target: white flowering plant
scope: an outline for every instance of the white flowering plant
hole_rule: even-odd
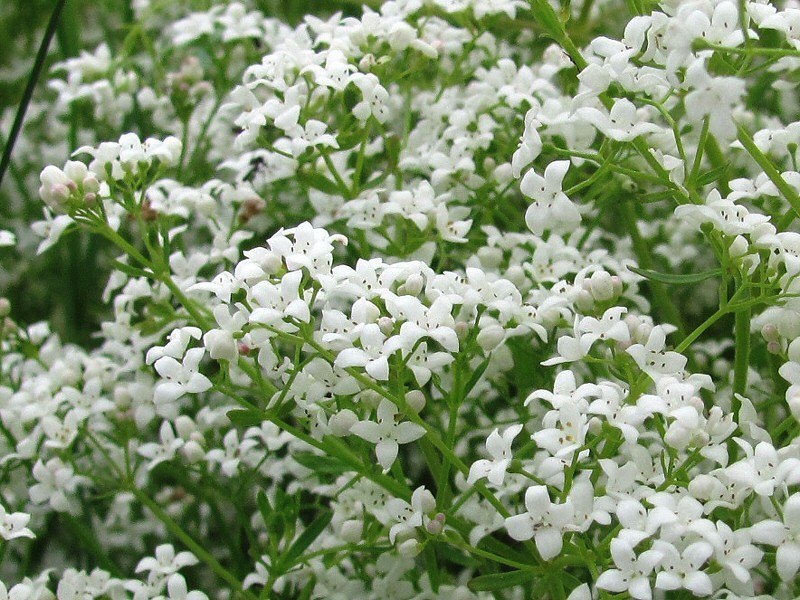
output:
[[[132,1],[119,10],[59,1],[35,60],[20,37],[18,58],[0,76],[9,81],[33,68],[25,95],[4,108],[0,242],[0,599],[432,599],[797,598],[800,592],[800,149],[800,3],[756,0],[410,0],[311,3]]]

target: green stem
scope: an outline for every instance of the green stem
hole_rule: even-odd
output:
[[[52,12],[42,41],[39,48],[19,106],[0,161],[0,185],[9,166],[14,145],[21,130],[26,112],[32,98],[35,88],[44,66],[49,47],[57,29],[61,14],[67,0],[58,0]]]
[[[735,312],[735,349],[733,390],[734,394],[746,395],[748,374],[750,358],[750,343],[751,307],[748,306]],[[738,416],[741,403],[734,395],[732,402],[732,407],[734,416]]]
[[[789,203],[796,214],[800,216],[800,197],[793,187],[786,182],[771,161],[756,145],[753,139],[750,135],[741,125],[737,124],[738,139],[742,144],[750,155],[756,162]]]
[[[177,538],[221,579],[230,585],[232,589],[249,600],[256,600],[256,596],[242,587],[242,583],[199,544],[152,499],[134,485],[130,485],[128,489],[134,494],[139,501],[150,509],[150,510],[166,527]]]
[[[636,221],[636,215],[632,202],[623,200],[620,204],[620,213],[633,243],[633,247],[640,265],[646,269],[654,269],[655,261],[651,253],[649,245],[640,234]],[[664,318],[678,327],[679,332],[682,337],[686,335],[685,329],[679,311],[669,296],[665,284],[650,280],[648,284],[653,292],[653,300]]]

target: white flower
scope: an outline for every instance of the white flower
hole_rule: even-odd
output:
[[[140,560],[135,569],[136,573],[147,571],[152,574],[164,575],[168,576],[175,573],[184,567],[194,565],[200,561],[189,551],[183,551],[176,554],[174,547],[170,544],[163,544],[156,547],[154,557],[146,557]]]
[[[0,230],[0,247],[8,247],[16,245],[17,241],[16,236],[13,232],[6,230]]]
[[[362,91],[363,100],[356,105],[352,110],[352,114],[362,123],[366,122],[370,116],[374,116],[380,123],[385,123],[389,115],[387,104],[389,97],[387,90],[381,85],[377,77],[371,73],[367,74],[355,73],[350,76],[351,81]]]
[[[389,377],[388,350],[386,346],[386,337],[380,330],[379,326],[375,323],[369,323],[363,327],[360,337],[361,348],[346,348],[340,352],[334,362],[334,366],[340,368],[357,367],[363,367],[370,376],[380,381],[386,381]]]
[[[351,428],[350,433],[358,436],[371,443],[376,444],[376,454],[379,463],[385,471],[390,468],[397,457],[399,449],[399,444],[407,444],[424,436],[425,430],[422,426],[406,421],[397,423],[396,419],[398,412],[397,407],[390,401],[384,398],[380,403],[377,410],[377,422],[366,420],[355,423]]]
[[[23,537],[34,538],[35,534],[31,530],[26,527],[30,519],[30,515],[22,512],[8,513],[4,506],[0,505],[0,537],[7,540]]]
[[[661,131],[661,126],[646,121],[647,113],[643,111],[638,111],[633,103],[623,98],[616,101],[608,114],[596,108],[587,107],[579,108],[576,112],[582,118],[588,121],[607,137],[617,141],[631,141],[637,137],[645,134]]]
[[[411,531],[425,524],[425,516],[436,509],[436,501],[432,494],[424,486],[420,486],[413,492],[410,504],[400,498],[392,498],[387,503],[386,509],[391,519],[399,521],[390,528],[389,535],[389,540],[393,545],[398,535],[406,531]]]
[[[713,548],[709,543],[702,541],[695,542],[689,545],[681,552],[673,544],[657,539],[653,544],[653,549],[662,553],[663,557],[659,566],[661,570],[657,573],[655,588],[665,590],[687,589],[697,596],[709,596],[713,590],[713,585],[710,577],[700,569],[713,553]]]
[[[149,471],[162,462],[172,460],[175,456],[176,452],[184,445],[184,440],[177,436],[176,438],[172,425],[169,421],[163,421],[159,431],[160,437],[160,443],[151,442],[144,444],[138,448],[137,453],[149,460],[147,468]]]
[[[525,220],[528,227],[534,234],[541,235],[546,230],[571,231],[580,223],[581,217],[576,207],[562,191],[562,181],[570,165],[570,161],[556,161],[549,164],[545,170],[543,177],[531,170],[526,173],[520,185],[521,192],[533,201],[526,211]]]
[[[537,549],[544,560],[549,561],[560,553],[563,543],[562,537],[564,529],[574,521],[574,512],[570,499],[562,504],[555,504],[550,501],[549,494],[545,486],[531,486],[526,490],[525,501],[526,513],[509,517],[505,521],[505,526],[510,536],[517,541],[522,541],[534,538]]]
[[[763,521],[754,524],[751,528],[752,539],[756,542],[766,544],[777,547],[776,556],[776,565],[778,573],[783,581],[792,582],[800,568],[800,493],[795,493],[787,499],[783,506],[783,522],[771,520]]]
[[[471,466],[467,480],[468,484],[473,484],[478,480],[485,477],[494,485],[501,486],[505,477],[506,470],[511,460],[511,446],[516,436],[521,432],[524,427],[520,424],[508,426],[501,436],[496,428],[488,437],[486,443],[486,448],[493,460],[480,459]]]
[[[610,549],[612,557],[617,568],[608,570],[600,574],[596,582],[597,587],[614,593],[627,592],[636,600],[650,600],[653,596],[649,577],[662,557],[662,553],[652,550],[648,550],[637,556],[630,545],[621,539],[616,538],[611,541]]]
[[[684,103],[687,118],[694,123],[700,123],[705,117],[709,117],[709,128],[712,133],[723,140],[732,140],[736,135],[736,128],[731,115],[734,106],[738,104],[745,92],[745,81],[735,77],[712,77],[707,72],[703,60],[697,59],[687,68],[684,83],[684,87],[689,90],[684,99]]]
[[[163,356],[154,362],[154,366],[159,375],[166,380],[158,384],[154,391],[154,402],[158,405],[169,405],[188,393],[193,394],[204,392],[211,388],[213,384],[206,376],[199,372],[199,364],[205,353],[205,348],[192,348],[187,351],[182,363],[170,356]]]
[[[646,344],[634,344],[625,351],[632,356],[641,370],[646,373],[656,382],[662,375],[676,375],[686,367],[687,358],[679,353],[665,350],[666,342],[666,330],[661,326],[654,326],[651,331]]]

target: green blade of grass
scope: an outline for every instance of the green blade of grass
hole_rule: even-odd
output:
[[[51,42],[56,32],[60,17],[67,0],[58,0],[54,8],[49,21],[41,44],[38,51],[19,106],[0,161],[0,185],[11,161],[11,155],[22,126],[27,109],[37,82],[41,74]]]

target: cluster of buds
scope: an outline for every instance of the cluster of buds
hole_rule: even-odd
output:
[[[51,165],[46,167],[40,174],[41,187],[39,189],[40,198],[56,213],[64,213],[72,205],[86,204],[91,205],[96,199],[96,195],[100,187],[99,181],[95,174],[88,169],[84,163],[77,161],[67,161],[63,170]]]
[[[581,289],[576,300],[576,305],[581,311],[589,312],[601,305],[613,304],[623,293],[623,284],[619,276],[611,274],[603,270],[593,271],[590,277],[584,278],[581,282]]]

